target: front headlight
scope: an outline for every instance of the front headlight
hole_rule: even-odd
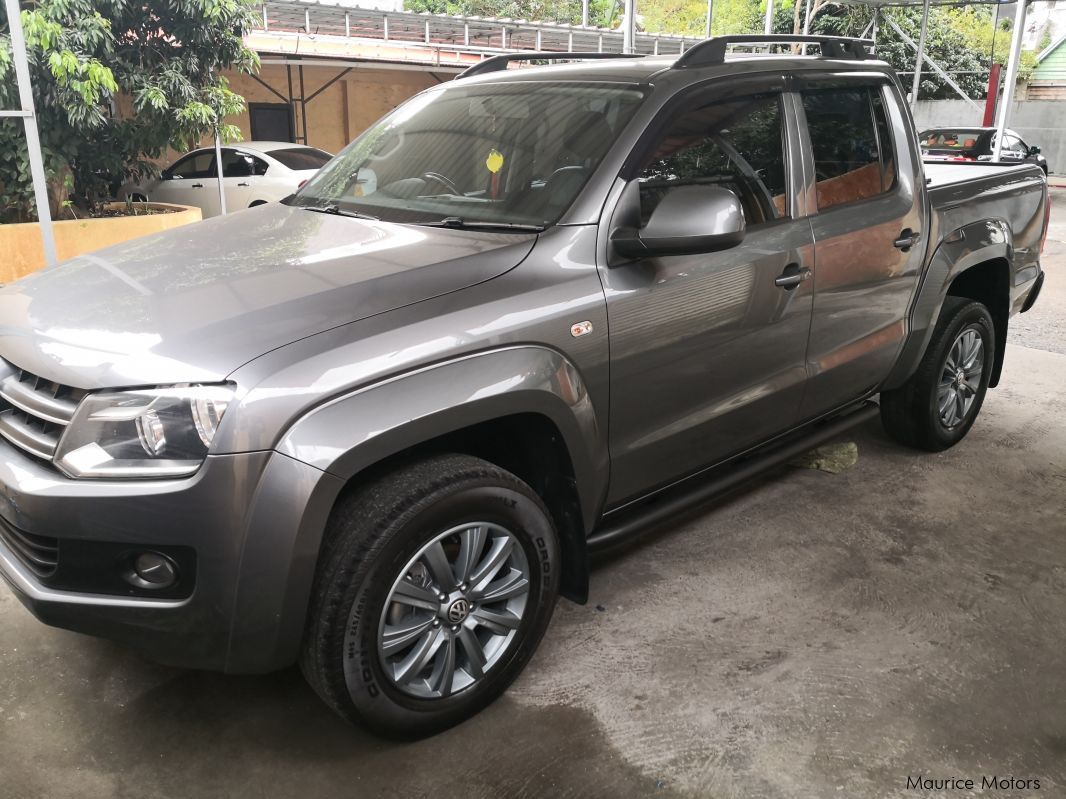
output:
[[[204,462],[223,415],[234,394],[233,385],[184,386],[92,394],[83,399],[59,443],[54,461],[62,472],[73,478],[159,478],[184,476],[196,472]]]

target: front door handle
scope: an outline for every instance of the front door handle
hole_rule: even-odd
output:
[[[776,278],[774,282],[776,286],[789,290],[793,289],[800,284],[811,277],[811,270],[808,268],[800,268],[798,264],[794,263],[787,266],[780,277]]]
[[[906,253],[920,240],[921,236],[919,232],[912,231],[909,227],[900,232],[900,237],[893,242],[893,246]]]
[[[191,188],[202,188],[204,184],[200,183],[196,183],[191,185]]]
[[[247,182],[241,182],[236,185],[239,187],[248,187],[251,185]]]

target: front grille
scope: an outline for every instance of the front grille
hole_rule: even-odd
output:
[[[0,362],[0,436],[16,447],[39,459],[49,461],[53,459],[64,428],[70,423],[78,404],[87,391],[63,385],[32,374],[4,361]]]
[[[19,530],[0,518],[0,538],[22,563],[39,578],[45,579],[55,574],[58,564],[58,539],[50,537],[35,535]]]

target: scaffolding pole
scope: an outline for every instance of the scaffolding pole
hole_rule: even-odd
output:
[[[997,115],[996,136],[993,146],[992,158],[995,163],[1000,160],[1004,133],[1007,128],[1021,54],[1021,47],[1025,26],[1026,0],[1018,0],[1012,34],[1012,42],[1007,64],[1003,92]]]
[[[922,60],[964,100],[975,109],[980,109],[979,104],[969,97],[956,81],[951,78],[949,74],[926,54],[923,54]],[[883,19],[908,46],[917,51],[918,46],[886,12]]]
[[[623,53],[634,53],[635,29],[635,0],[625,0],[624,9],[623,44]]]
[[[13,60],[21,107],[20,111],[0,111],[2,117],[19,117],[23,118],[28,155],[43,248],[46,264],[52,267],[58,262],[49,204],[47,185],[29,74],[26,46],[22,27],[18,0],[5,0],[5,6],[8,17]]]
[[[921,78],[922,64],[925,54],[929,13],[930,5],[930,0],[924,0],[923,5],[920,34],[916,57],[915,68],[911,98],[912,107],[917,103]]]

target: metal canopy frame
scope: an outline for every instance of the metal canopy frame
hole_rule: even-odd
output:
[[[36,206],[46,264],[53,267],[58,261],[48,198],[48,192],[28,66],[27,50],[22,26],[18,0],[4,0],[9,26],[13,61],[21,108],[17,110],[0,110],[0,118],[19,118],[23,120]]]
[[[975,5],[1016,5],[1010,52],[1006,65],[1002,96],[998,102],[996,117],[996,134],[992,157],[993,163],[1000,160],[1004,132],[1008,127],[1018,70],[1020,65],[1021,47],[1025,26],[1025,15],[1030,0],[1019,0],[1015,3],[1005,0],[837,0],[842,5],[868,6],[874,8],[874,17],[871,23],[876,38],[877,21],[881,18],[916,52],[915,67],[910,98],[912,106],[917,103],[923,63],[927,65],[967,102],[979,111],[981,106],[966,94],[950,76],[925,53],[925,48],[929,11],[932,6],[957,7]],[[919,41],[917,45],[883,10],[888,8],[922,6],[922,19]],[[992,91],[998,95],[998,85]],[[769,27],[769,8],[766,21]]]

